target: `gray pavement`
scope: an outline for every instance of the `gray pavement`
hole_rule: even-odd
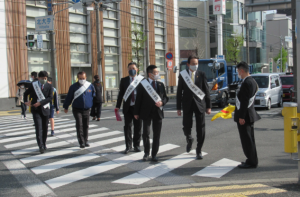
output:
[[[264,180],[262,184],[273,188],[284,187],[288,188],[286,194],[300,192],[296,189],[292,189],[297,179],[297,162],[292,160],[289,154],[284,153],[284,147],[283,118],[280,113],[282,109],[275,107],[270,110],[257,110],[263,119],[255,124],[255,135],[260,166],[256,169],[243,170],[236,167],[237,163],[245,160],[240,141],[236,124],[231,120],[218,119],[211,123],[210,119],[221,109],[213,107],[213,114],[206,116],[206,138],[202,152],[207,153],[202,160],[195,160],[195,153],[185,154],[186,141],[182,131],[182,117],[177,116],[175,105],[175,100],[171,100],[165,107],[165,117],[161,134],[160,149],[157,163],[141,161],[143,153],[136,153],[132,152],[127,155],[120,153],[125,147],[123,133],[123,122],[116,122],[112,106],[103,108],[100,122],[90,121],[91,129],[90,138],[91,148],[80,150],[76,138],[75,127],[66,122],[74,119],[71,113],[62,113],[57,116],[57,120],[68,119],[57,123],[57,132],[55,137],[48,137],[48,150],[43,156],[34,150],[36,146],[33,127],[21,125],[32,123],[32,120],[20,121],[19,117],[0,116],[0,149],[1,153],[0,162],[0,196],[43,196],[43,191],[47,190],[50,196],[79,196],[122,195],[128,194],[128,190],[133,191],[141,189],[133,193],[144,193],[143,188],[148,191],[167,190],[175,186],[182,185],[193,188],[198,184],[208,184],[197,187],[207,187],[222,182],[226,184],[254,184],[256,180]],[[9,135],[17,132],[23,132],[15,136]],[[242,183],[251,179],[251,183]],[[280,182],[267,180],[285,180]],[[192,135],[196,137],[195,128]],[[194,196],[197,191],[189,193]],[[192,149],[196,148],[195,141]],[[283,191],[275,195],[282,195]],[[15,127],[9,129],[10,125]],[[213,194],[208,192],[207,196]],[[195,174],[201,176],[191,176]],[[185,196],[189,194],[181,193]],[[254,195],[264,195],[259,193]]]

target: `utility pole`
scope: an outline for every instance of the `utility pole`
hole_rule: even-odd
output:
[[[100,28],[100,21],[99,16],[100,2],[99,0],[95,0],[96,10],[96,23],[97,39],[97,58],[98,70],[98,74],[103,88],[102,71],[102,56],[101,45]]]
[[[280,60],[281,64],[281,67],[280,71],[283,72],[282,61],[282,51],[283,45],[282,40],[282,36],[280,36],[281,50],[281,62]]]
[[[223,18],[222,14],[218,14],[217,17],[217,27],[218,31],[217,29],[218,35],[218,55],[223,55],[223,33],[222,28]]]
[[[246,14],[246,44],[247,58],[247,63],[250,64],[250,59],[249,44],[249,35],[250,27],[249,29],[250,24],[248,20],[248,11]]]
[[[52,83],[53,87],[58,88],[58,80],[56,70],[57,70],[56,59],[55,39],[55,33],[54,29],[51,31],[49,31],[49,41],[50,47],[51,69]],[[51,9],[49,6],[48,9],[48,15],[53,15],[53,24],[54,22],[54,16],[55,14],[52,8],[53,5],[53,2],[49,0],[46,2],[51,3]]]
[[[292,40],[293,46],[293,70],[294,76],[297,76],[294,74],[296,74],[298,69],[297,68],[297,50],[296,35],[295,31],[296,27],[296,23],[295,25],[296,19],[295,21],[296,17],[296,0],[293,0],[291,1],[292,5],[291,3],[292,11],[292,36],[293,42]],[[297,90],[297,78],[298,77],[294,77],[294,90]]]
[[[145,20],[145,32],[147,39],[145,44],[146,60],[146,65],[144,66],[144,70],[145,76],[147,76],[146,69],[149,65],[149,38],[149,34],[148,19],[148,0],[144,0],[144,4]]]

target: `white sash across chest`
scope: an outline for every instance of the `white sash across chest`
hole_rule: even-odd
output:
[[[149,80],[143,80],[141,83],[146,91],[153,100],[156,103],[162,100],[161,99],[160,97],[149,82],[147,81]],[[163,108],[161,105],[160,109],[162,110]]]
[[[134,90],[144,78],[144,77],[140,75],[136,77],[135,78],[135,79],[131,82],[126,91],[123,97],[123,98],[125,102]]]
[[[91,83],[86,81],[84,84],[85,85],[82,85],[79,89],[75,91],[74,95],[74,99],[72,100],[75,100],[77,98],[87,90],[91,84]]]
[[[258,87],[257,83],[256,82],[257,88],[257,89],[254,95],[254,96],[249,99],[249,104],[247,108],[250,108],[254,102],[255,100],[255,98],[259,88]],[[240,109],[240,105],[241,105],[237,95],[236,96],[236,106],[238,111]]]
[[[205,96],[205,94],[199,87],[195,85],[190,76],[186,70],[181,71],[180,73],[186,84],[194,94],[202,100]]]
[[[37,102],[39,102],[43,100],[45,100],[45,98],[39,85],[39,82],[37,81],[33,82],[32,83],[33,87],[37,96],[38,97]],[[50,103],[45,104],[43,107],[45,108],[49,108],[50,110]]]

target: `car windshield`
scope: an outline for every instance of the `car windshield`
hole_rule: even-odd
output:
[[[261,88],[268,88],[269,82],[269,76],[252,76],[253,78],[257,83],[260,89]]]
[[[213,63],[212,59],[207,61],[199,61],[198,67],[198,71],[199,70],[205,73],[207,78],[208,83],[209,82],[213,81],[214,78],[216,78],[216,74],[215,70],[209,67],[208,65],[209,63]],[[181,71],[187,68],[187,62],[182,62],[180,66],[180,71]]]
[[[293,85],[294,84],[293,79],[294,81],[294,77],[281,77],[282,85]]]

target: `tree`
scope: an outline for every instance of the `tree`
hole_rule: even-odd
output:
[[[288,52],[283,46],[282,48],[282,58],[281,62],[282,60],[282,67],[285,68],[285,65],[287,61]],[[274,59],[274,60],[276,63],[278,59],[281,59],[281,50],[280,49],[278,54]],[[277,65],[280,67],[280,70],[284,71],[285,70],[281,68],[281,65],[281,64]]]
[[[130,30],[129,30],[132,40],[131,47],[132,45],[132,52],[129,57],[130,61],[133,61],[134,57],[137,61],[138,75],[140,71],[140,67],[144,64],[141,61],[142,56],[143,58],[143,51],[145,43],[147,39],[147,35],[146,37],[144,34],[143,28],[136,23],[136,21],[132,23],[130,20]]]
[[[195,55],[200,59],[205,58],[205,47],[203,47],[207,44],[205,43],[206,42],[202,43],[202,39],[203,37],[197,29],[196,35],[195,33],[195,38],[197,38],[193,40],[193,43],[192,43],[195,49]]]
[[[240,52],[244,42],[244,37],[241,35],[235,35],[237,36],[230,37],[225,40],[226,57],[225,57],[227,62],[231,62],[235,64],[233,65],[237,65],[240,62],[241,58]]]

